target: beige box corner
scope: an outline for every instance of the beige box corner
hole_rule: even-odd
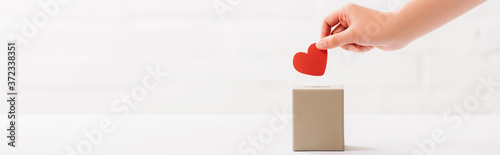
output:
[[[344,150],[344,90],[343,86],[302,86],[293,88],[293,151],[306,151],[335,150]]]

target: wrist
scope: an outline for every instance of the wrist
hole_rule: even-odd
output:
[[[407,33],[409,33],[405,26],[402,25],[403,20],[401,16],[399,11],[395,11],[391,12],[384,12],[382,13],[384,17],[386,17],[387,21],[384,26],[382,24],[381,33],[378,39],[380,42],[378,47],[383,50],[396,50],[404,47],[412,41],[412,39],[408,37]]]

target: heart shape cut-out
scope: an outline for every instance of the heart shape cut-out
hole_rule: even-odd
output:
[[[294,55],[293,61],[293,65],[296,70],[301,73],[309,75],[318,76],[322,76],[324,73],[326,68],[327,62],[327,50],[323,50],[317,49],[315,43],[314,43],[309,46],[308,51],[307,53],[301,52],[299,52]]]

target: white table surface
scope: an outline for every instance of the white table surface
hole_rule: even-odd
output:
[[[103,118],[109,118],[115,127],[113,131],[104,135],[102,143],[92,147],[91,154],[101,155],[118,154],[203,154],[226,155],[239,154],[238,147],[241,143],[247,142],[248,137],[257,137],[260,131],[269,128],[269,122],[277,115],[131,115],[123,119],[110,115],[19,115],[18,147],[14,149],[3,145],[0,154],[37,154],[64,155],[68,154],[67,147],[76,148],[78,143],[86,140],[81,131],[95,129]],[[292,152],[292,129],[291,120],[284,130],[277,132],[273,132],[273,137],[268,144],[263,144],[264,148],[260,150],[256,150],[257,154],[267,155],[294,154],[300,155],[313,154],[409,154],[418,148],[414,141],[431,138],[431,132],[437,128],[442,128],[446,137],[445,141],[436,145],[434,154],[500,154],[500,116],[472,116],[464,119],[462,124],[456,129],[451,128],[454,122],[445,122],[440,115],[427,116],[405,115],[346,115],[345,120],[345,151],[297,152]],[[248,144],[247,149],[252,147]]]

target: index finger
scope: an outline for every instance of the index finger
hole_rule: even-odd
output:
[[[321,38],[323,38],[330,35],[331,31],[332,31],[332,27],[333,27],[339,24],[340,20],[340,16],[343,12],[343,9],[337,9],[324,18],[321,28]]]

